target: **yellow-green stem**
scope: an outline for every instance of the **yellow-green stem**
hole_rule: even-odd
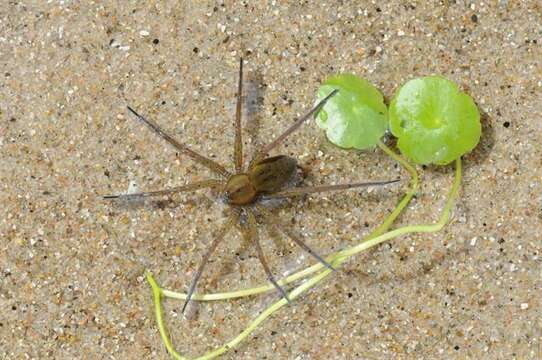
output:
[[[161,338],[165,345],[168,351],[175,359],[180,360],[184,360],[186,359],[176,352],[172,344],[166,329],[165,324],[163,320],[161,303],[162,295],[162,291],[152,276],[151,272],[146,272],[146,278],[151,286],[153,295],[153,299],[155,307],[155,314],[157,321]]]

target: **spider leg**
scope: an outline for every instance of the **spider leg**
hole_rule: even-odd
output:
[[[154,196],[167,195],[181,192],[192,191],[204,188],[215,187],[223,184],[222,180],[209,179],[171,188],[162,190],[147,192],[135,193],[112,195],[107,195],[102,197],[105,199],[129,199],[144,198]]]
[[[268,265],[262,250],[259,240],[256,223],[255,215],[251,209],[247,209],[247,222],[248,228],[244,228],[242,231],[242,235],[249,241],[253,242],[256,248],[257,254],[261,264],[269,280],[280,293],[288,302],[290,301],[286,292],[277,282],[274,277]]]
[[[335,89],[308,112],[303,116],[297,120],[285,131],[273,141],[265,146],[258,152],[256,154],[250,164],[252,164],[260,160],[266,156],[271,150],[277,146],[288,136],[295,131],[307,120],[314,114],[323,107],[328,100],[336,94],[340,90]]]
[[[184,304],[182,308],[182,312],[183,314],[195,290],[198,281],[202,274],[202,273],[212,254],[223,240],[236,221],[235,217],[230,215],[227,223],[222,226],[214,235],[214,239],[204,255],[195,274],[193,278]]]
[[[235,132],[234,155],[234,159],[236,172],[238,173],[242,172],[243,164],[242,141],[241,124],[242,108],[243,74],[243,58],[240,59],[239,72],[238,88],[237,97],[236,112],[235,123]]]
[[[343,190],[360,187],[381,186],[397,182],[400,180],[398,179],[393,180],[378,182],[352,183],[346,184],[317,186],[301,187],[289,189],[272,194],[266,195],[262,197],[262,199],[285,198],[298,196],[307,194],[323,192]]]
[[[269,211],[260,205],[256,205],[258,211],[265,221],[269,223],[275,229],[277,229],[295,242],[295,243],[312,256],[318,261],[331,270],[335,270],[332,266],[313,250],[305,243],[301,240],[301,236],[295,233],[291,230],[286,225],[282,224],[278,218],[273,216]]]
[[[228,177],[231,175],[223,166],[212,160],[192,150],[185,145],[179,142],[169,135],[161,128],[155,123],[139,114],[133,109],[128,105],[128,110],[157,134],[161,137],[167,141],[172,145],[180,152],[186,155],[196,162],[208,168],[214,172],[224,177]]]

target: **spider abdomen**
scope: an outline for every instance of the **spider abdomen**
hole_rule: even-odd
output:
[[[250,180],[259,193],[271,193],[279,191],[287,185],[295,174],[297,164],[296,160],[290,157],[282,155],[270,157],[256,163],[251,166],[248,173]]]

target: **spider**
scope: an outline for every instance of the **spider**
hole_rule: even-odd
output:
[[[154,122],[141,115],[130,106],[126,107],[134,116],[180,152],[215,173],[221,179],[208,179],[158,191],[103,196],[107,199],[127,199],[152,197],[192,191],[205,188],[214,188],[220,190],[222,201],[230,207],[231,211],[225,224],[220,227],[216,233],[193,277],[182,310],[183,314],[190,301],[205,267],[215,250],[232,228],[237,227],[245,241],[254,244],[259,260],[268,279],[285,299],[289,301],[287,293],[277,282],[267,262],[261,247],[258,232],[258,224],[269,225],[290,239],[327,268],[334,268],[306,244],[297,233],[270,213],[263,203],[268,200],[290,198],[308,194],[390,184],[398,180],[301,187],[291,187],[298,166],[296,159],[283,155],[268,157],[269,152],[279,145],[284,139],[295,131],[324,105],[338,90],[334,90],[288,128],[274,140],[257,150],[251,161],[244,167],[241,126],[243,95],[243,61],[241,57],[239,65],[239,73],[235,121],[235,138],[233,154],[235,171],[232,173],[220,164],[192,150],[184,144],[177,141]]]

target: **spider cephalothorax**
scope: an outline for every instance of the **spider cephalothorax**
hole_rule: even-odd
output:
[[[296,168],[297,164],[296,160],[290,157],[280,155],[278,156],[270,157],[257,162],[250,166],[246,173],[235,174],[227,181],[224,192],[226,202],[232,205],[247,205],[255,202],[259,196],[274,193],[284,188],[289,183],[296,173]]]
[[[198,163],[207,167],[221,178],[200,181],[168,189],[141,193],[104,196],[105,199],[136,198],[165,195],[205,188],[219,188],[225,203],[232,207],[227,223],[217,230],[215,238],[209,247],[192,280],[183,309],[184,311],[194,292],[197,283],[211,255],[232,227],[237,227],[245,239],[254,244],[259,259],[269,280],[287,300],[287,294],[276,281],[268,265],[259,242],[257,224],[268,224],[291,239],[317,260],[329,268],[332,268],[328,263],[301,240],[301,236],[270,213],[261,203],[266,200],[295,197],[301,195],[320,192],[342,190],[358,187],[390,184],[399,180],[304,187],[289,187],[297,171],[297,160],[283,155],[267,157],[268,153],[278,145],[290,134],[320,109],[338,90],[332,92],[273,141],[258,150],[246,168],[243,165],[241,126],[243,59],[240,64],[235,123],[234,163],[235,169],[234,173],[212,160],[190,149],[170,136],[156,124],[139,114],[129,106],[128,110],[160,136],[171,144],[181,153],[188,156]]]

